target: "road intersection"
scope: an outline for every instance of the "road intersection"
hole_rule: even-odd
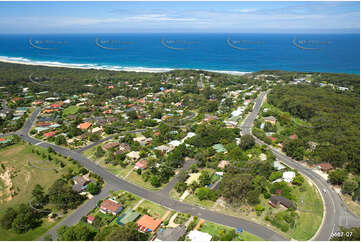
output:
[[[51,147],[56,152],[62,155],[70,157],[75,160],[80,164],[103,178],[106,184],[101,193],[89,200],[75,211],[60,222],[48,232],[56,240],[56,229],[62,225],[72,225],[76,223],[92,209],[95,207],[98,200],[103,199],[108,195],[110,190],[124,190],[178,212],[188,213],[194,216],[220,224],[236,228],[241,227],[245,230],[266,240],[289,240],[264,226],[241,218],[235,217],[212,211],[193,205],[174,200],[169,197],[169,192],[176,182],[177,176],[161,191],[151,191],[137,186],[118,177],[104,169],[82,155],[81,151],[87,149],[75,150],[71,150],[52,144],[35,139],[29,136],[30,129],[41,109],[37,108],[30,116],[21,130],[8,134],[0,135],[0,137],[13,134],[19,135],[23,140],[32,144],[45,148]],[[359,226],[359,218],[355,216],[348,210],[339,196],[327,182],[317,174],[310,169],[302,165],[271,146],[268,146],[278,159],[287,165],[298,170],[315,184],[320,191],[326,190],[326,193],[320,192],[323,199],[326,213],[320,228],[312,240],[329,240],[332,234],[337,231],[339,226],[351,227],[352,226]],[[251,129],[261,107],[262,101],[267,94],[264,92],[256,99],[253,110],[247,117],[241,126],[242,134],[251,134]],[[264,145],[266,144],[255,137],[257,143]],[[189,166],[194,160],[185,163],[185,166]],[[43,240],[44,237],[38,238]],[[110,139],[111,137],[105,139]]]

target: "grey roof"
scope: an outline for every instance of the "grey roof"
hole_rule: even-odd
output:
[[[163,231],[158,234],[157,239],[164,241],[176,241],[182,236],[186,233],[186,228],[184,225],[180,225],[174,228],[167,228],[167,229]]]
[[[281,204],[286,207],[288,208],[292,207],[296,207],[295,206],[293,203],[293,202],[286,198],[282,196],[271,196],[270,201],[273,204],[277,206],[280,204]]]

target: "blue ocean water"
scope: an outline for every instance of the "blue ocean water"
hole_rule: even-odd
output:
[[[17,60],[41,63],[50,63],[89,67],[94,67],[120,69],[145,69],[150,70],[185,69],[199,69],[221,71],[227,71],[250,72],[264,70],[310,71],[342,73],[360,73],[360,34],[53,34],[31,35],[19,34],[17,35],[0,35],[0,59],[12,57]]]

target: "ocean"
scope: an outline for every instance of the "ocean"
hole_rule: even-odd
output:
[[[345,73],[360,74],[360,34],[354,34],[162,34],[157,34],[28,34],[0,35],[0,60],[22,63],[34,63],[46,65],[119,70],[160,72],[175,69],[199,69],[235,73],[252,72],[262,70],[274,70],[320,72]]]

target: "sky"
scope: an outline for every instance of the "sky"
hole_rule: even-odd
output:
[[[13,33],[177,33],[307,33],[360,33],[360,2],[331,2],[0,2],[0,33],[4,34]]]

